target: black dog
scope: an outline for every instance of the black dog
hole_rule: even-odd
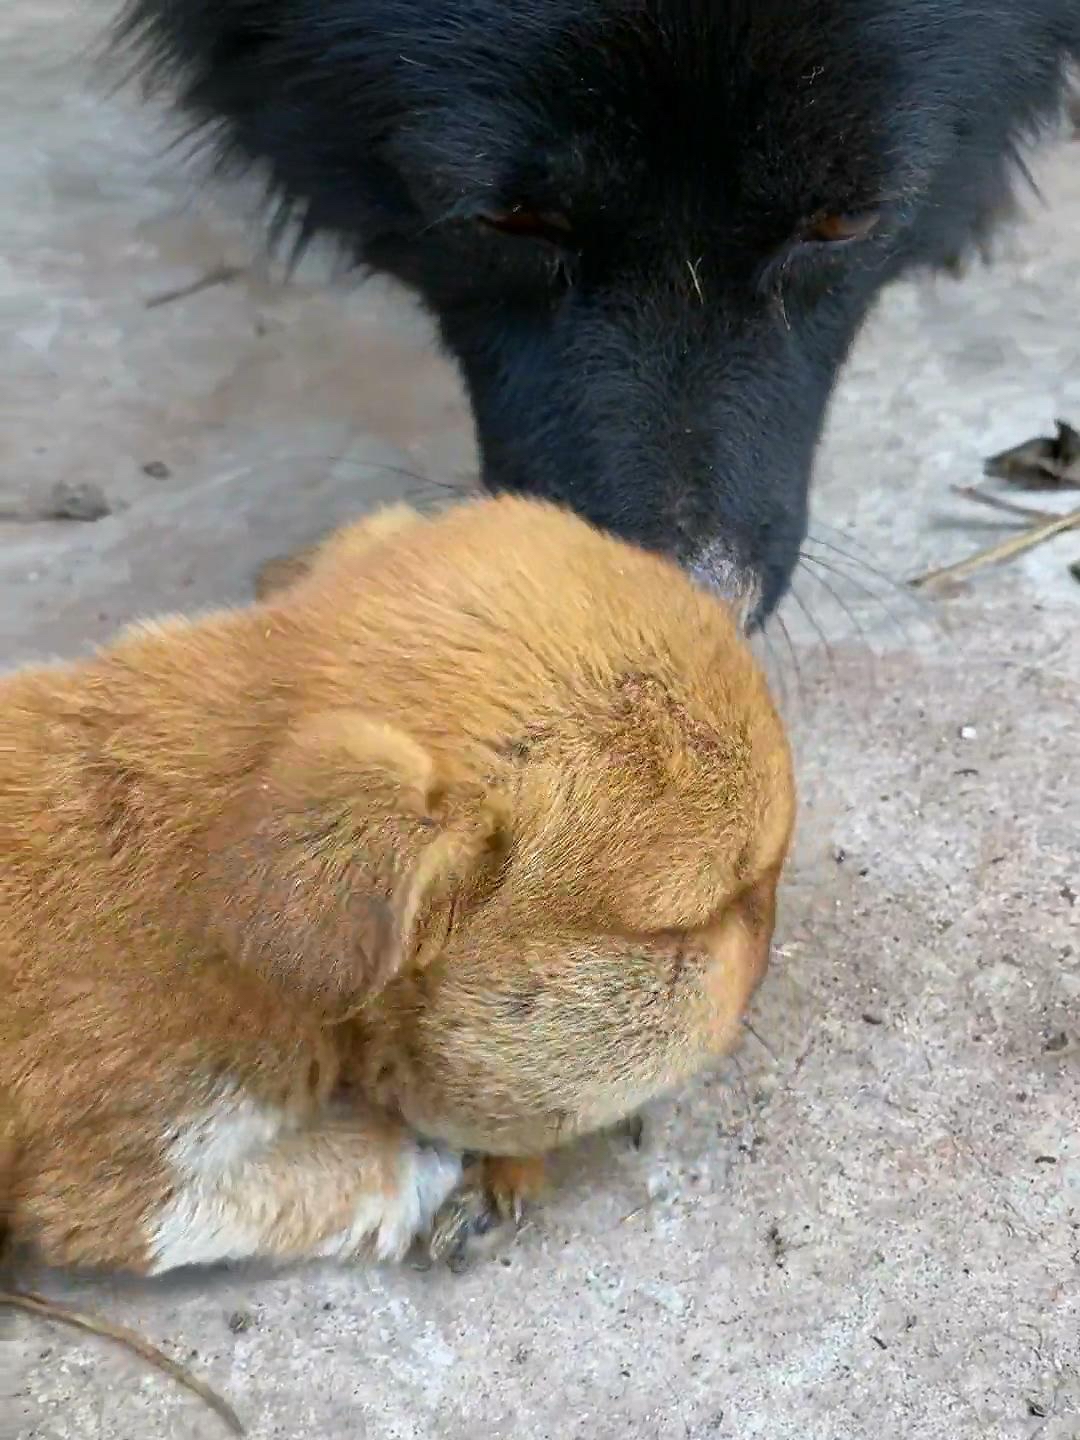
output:
[[[811,462],[835,376],[877,290],[904,268],[955,262],[1005,206],[1019,148],[1060,103],[1065,65],[1080,52],[1080,0],[134,0],[124,31],[193,119],[216,130],[223,158],[264,165],[274,193],[304,233],[344,236],[359,263],[398,276],[424,298],[465,375],[478,425],[486,484],[558,498],[620,534],[753,583],[764,616],[784,593],[803,539]]]

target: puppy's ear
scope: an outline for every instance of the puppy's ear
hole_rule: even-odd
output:
[[[371,550],[419,521],[421,515],[414,508],[403,503],[386,506],[310,545],[284,556],[272,558],[261,567],[255,578],[255,597],[260,601],[271,599],[308,577],[316,567],[331,559],[358,560]]]
[[[264,563],[256,573],[254,587],[256,599],[261,602],[278,595],[303,579],[309,574],[320,552],[321,546],[313,545],[286,555],[274,557]]]
[[[299,990],[332,1013],[352,1010],[405,969],[426,965],[442,950],[456,914],[496,882],[510,841],[509,807],[500,796],[479,793],[440,774],[429,753],[402,731],[352,710],[327,712],[309,719],[291,735],[213,836],[204,905],[207,929],[230,955]]]
[[[425,846],[395,896],[392,961],[395,971],[409,967],[424,968],[439,954],[449,936],[457,908],[480,891],[488,890],[506,859],[510,837],[509,808],[502,797],[488,795],[474,818],[459,828],[449,828]]]

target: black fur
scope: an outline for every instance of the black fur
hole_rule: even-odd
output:
[[[782,596],[803,540],[811,462],[834,380],[861,321],[882,283],[909,266],[951,264],[977,241],[1007,199],[1019,148],[1060,103],[1064,67],[1080,50],[1080,0],[134,0],[124,32],[192,118],[215,132],[223,159],[265,166],[273,192],[304,233],[344,237],[361,264],[396,275],[424,298],[463,369],[477,419],[486,484],[558,497],[616,532],[706,566],[731,561],[758,586],[763,614]],[[875,209],[882,215],[870,237],[837,245],[812,238],[814,217]],[[547,240],[495,232],[484,218],[517,207],[562,218]]]

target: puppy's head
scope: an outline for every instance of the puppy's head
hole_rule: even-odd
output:
[[[366,739],[362,826],[351,819],[345,831],[371,849],[373,809],[393,811],[394,880],[386,901],[384,986],[364,1006],[366,1081],[422,1131],[468,1146],[526,1150],[604,1123],[702,1067],[729,1046],[768,958],[776,888],[791,833],[794,799],[788,748],[766,686],[727,606],[666,561],[619,541],[550,506],[506,498],[463,507],[434,522],[418,523],[366,555],[358,597],[348,543],[328,551],[291,602],[318,640],[312,683],[324,697],[377,696],[381,719],[409,740]],[[329,767],[327,749],[304,783],[309,794],[331,792],[338,811],[344,760]]]
[[[902,265],[953,260],[999,206],[1017,140],[1056,99],[1063,57],[1080,47],[1080,20],[1073,0],[978,4],[954,0],[526,0],[132,0],[129,24],[191,115],[215,128],[227,157],[266,165],[273,188],[308,233],[340,235],[362,263],[394,273],[423,295],[462,365],[474,404],[486,484],[564,501],[595,522],[714,574],[738,574],[767,611],[782,594],[800,550],[812,456],[837,369],[875,292]]]

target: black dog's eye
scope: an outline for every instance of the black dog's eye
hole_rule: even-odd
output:
[[[877,209],[849,213],[826,213],[814,217],[801,232],[800,239],[804,242],[833,245],[851,243],[865,239],[875,231],[880,219],[880,213]]]
[[[558,212],[538,211],[515,205],[507,209],[483,213],[478,217],[483,225],[505,235],[545,241],[552,244],[565,246],[570,242],[571,226],[566,216]]]

